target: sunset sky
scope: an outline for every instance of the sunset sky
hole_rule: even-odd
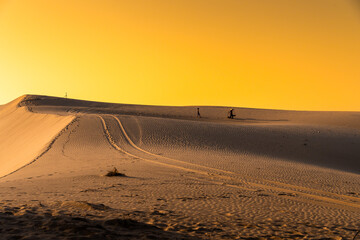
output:
[[[360,1],[354,0],[73,0],[38,0],[10,1],[0,0],[0,105],[24,94],[36,94],[62,96],[67,92],[69,97],[89,100],[124,103],[160,105],[210,105],[305,110],[346,110],[360,111]]]

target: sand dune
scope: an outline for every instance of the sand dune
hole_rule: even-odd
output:
[[[131,230],[128,237],[132,238],[157,236],[162,239],[236,239],[256,237],[299,238],[343,237],[350,238],[356,231],[360,217],[360,177],[360,112],[306,112],[235,108],[236,118],[232,120],[226,118],[228,107],[200,107],[202,118],[196,119],[196,107],[171,107],[111,104],[41,96],[24,96],[0,108],[0,174],[0,209],[13,216],[11,221],[29,221],[39,219],[39,227],[30,226],[27,236],[60,237],[76,236],[76,230],[63,231],[69,223],[91,230],[81,232],[82,237],[106,236],[113,233],[106,221],[113,219],[132,219],[137,227]],[[120,178],[106,178],[104,173],[115,166],[129,177]],[[58,222],[64,228],[50,228],[47,221]],[[85,218],[87,222],[85,227],[77,220],[68,216]],[[126,227],[120,230],[122,238],[126,239]],[[95,224],[101,224],[103,231],[94,230]],[[51,233],[40,229],[54,229]],[[91,206],[104,206],[99,209]],[[34,212],[27,215],[26,210]]]

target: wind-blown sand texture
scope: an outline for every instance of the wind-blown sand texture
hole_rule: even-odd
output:
[[[226,119],[228,107],[200,107],[201,118],[196,118],[196,106],[178,107],[143,106],[92,102],[43,96],[31,96],[27,95],[0,107],[0,237],[19,239],[76,239],[80,237],[92,239],[300,239],[352,239],[360,225],[360,112],[306,112],[235,108],[236,119]],[[114,166],[126,177],[104,177]]]

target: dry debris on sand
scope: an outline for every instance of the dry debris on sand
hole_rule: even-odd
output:
[[[110,171],[108,171],[108,173],[104,176],[111,177],[123,177],[127,176],[123,173],[121,173],[117,170],[118,169],[114,167],[114,169]]]

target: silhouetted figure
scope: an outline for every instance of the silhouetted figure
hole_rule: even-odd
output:
[[[198,107],[197,109],[197,118],[201,118],[200,112]]]
[[[229,114],[228,112],[228,117],[229,119],[233,119],[236,115],[234,113],[234,109],[230,109]]]

